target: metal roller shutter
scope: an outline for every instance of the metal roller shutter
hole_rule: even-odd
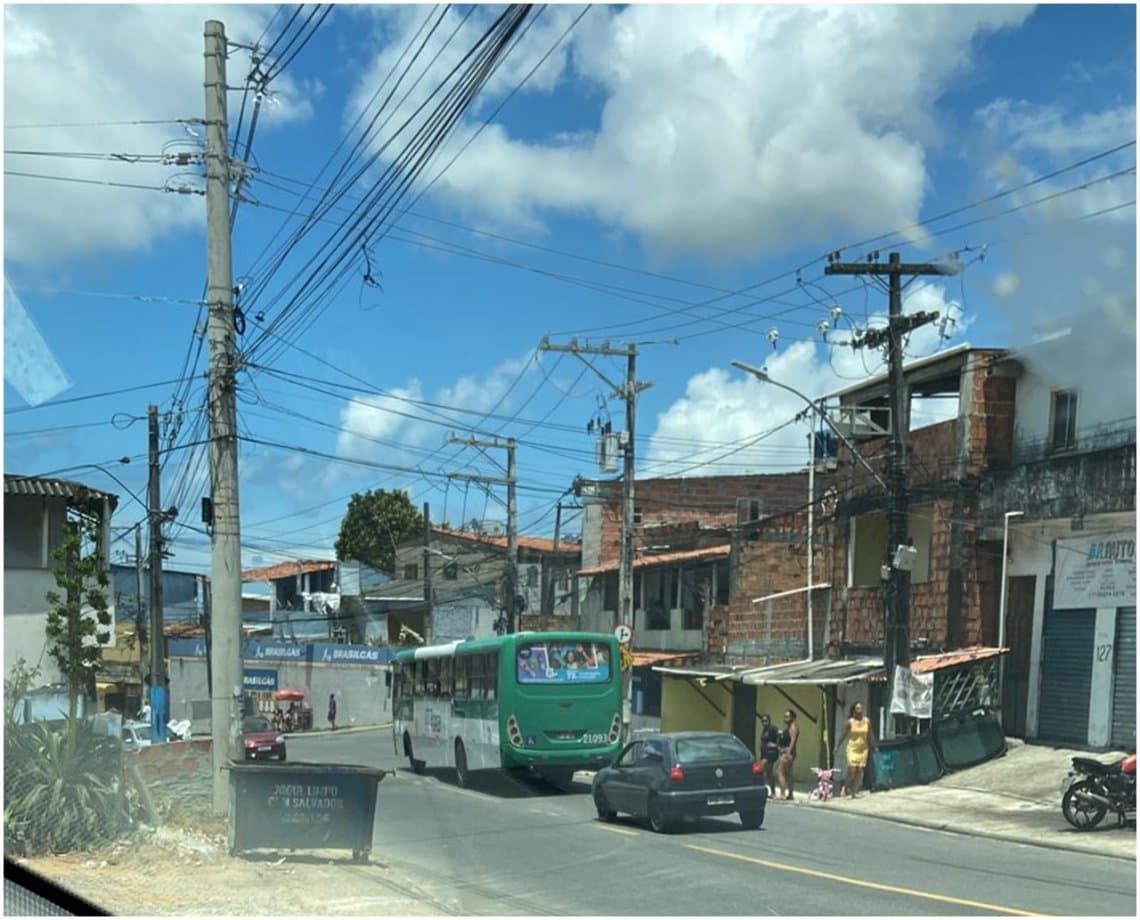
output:
[[[1042,672],[1039,702],[1038,737],[1043,740],[1069,743],[1084,747],[1088,742],[1088,717],[1094,649],[1095,610],[1052,610],[1052,580],[1050,576],[1047,584],[1043,630]]]
[[[1118,608],[1116,620],[1116,635],[1114,659],[1113,706],[1111,744],[1118,748],[1135,749],[1136,707],[1136,634],[1137,628],[1136,607]]]

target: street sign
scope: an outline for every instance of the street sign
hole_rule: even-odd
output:
[[[624,623],[619,625],[614,629],[614,634],[618,641],[623,645],[627,645],[631,642],[633,631],[630,625]]]

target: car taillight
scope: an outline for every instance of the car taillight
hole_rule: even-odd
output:
[[[671,784],[678,784],[684,781],[684,772],[680,766],[674,766],[669,772],[668,776]]]
[[[764,764],[760,761],[756,761],[752,763],[751,771],[754,776],[762,776],[765,771]]]

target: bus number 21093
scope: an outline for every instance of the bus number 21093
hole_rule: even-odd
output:
[[[580,740],[582,744],[590,745],[597,744],[606,744],[609,739],[607,735],[603,733],[584,733]]]

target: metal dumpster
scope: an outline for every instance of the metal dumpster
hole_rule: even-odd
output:
[[[230,799],[229,850],[231,854],[259,848],[288,849],[351,849],[354,861],[366,861],[371,849],[378,784],[389,771],[357,765],[294,762],[274,763],[230,763]]]

